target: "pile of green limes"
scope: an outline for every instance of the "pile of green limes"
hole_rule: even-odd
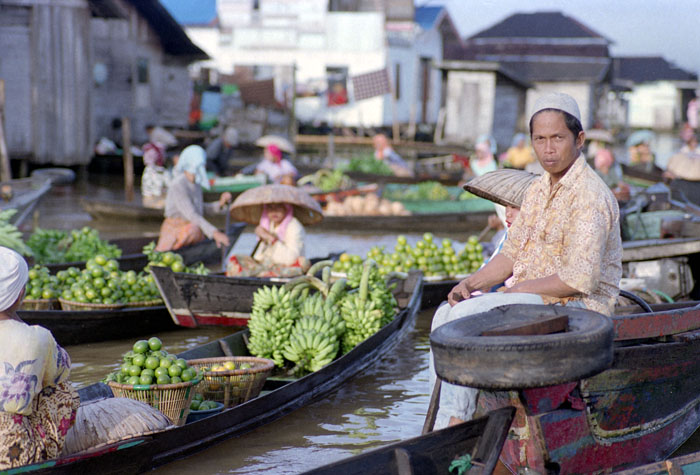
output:
[[[197,377],[197,370],[189,366],[186,360],[168,353],[162,349],[162,341],[156,337],[152,337],[148,340],[139,340],[133,346],[132,350],[125,354],[119,370],[107,375],[105,382],[114,381],[125,384],[133,385],[170,384],[191,381]]]

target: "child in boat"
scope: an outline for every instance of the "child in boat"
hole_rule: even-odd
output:
[[[228,261],[226,274],[230,276],[287,277],[303,274],[310,265],[304,254],[304,244],[305,232],[303,224],[310,224],[322,218],[320,206],[307,194],[297,188],[285,185],[268,185],[248,190],[240,195],[234,202],[231,208],[232,216],[236,219],[256,224],[255,233],[258,238],[258,243],[252,257],[240,254],[231,256]]]
[[[14,251],[0,246],[0,361],[0,462],[0,471],[57,457],[63,449],[66,434],[73,424],[80,401],[68,378],[70,374],[70,358],[65,350],[58,345],[49,331],[39,326],[29,326],[18,317],[17,312],[23,301],[28,274],[26,261]]]

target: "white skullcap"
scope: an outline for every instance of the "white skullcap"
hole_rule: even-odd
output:
[[[28,267],[26,262],[23,257],[13,250],[0,246],[0,311],[5,311],[15,303],[26,284],[28,277]]]
[[[536,100],[530,119],[537,113],[545,109],[556,109],[570,114],[581,122],[581,120],[579,108],[574,98],[567,94],[563,93],[547,93]]]

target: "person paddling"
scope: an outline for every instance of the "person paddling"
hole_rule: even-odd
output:
[[[537,99],[530,121],[531,141],[539,162],[545,170],[544,174],[533,181],[526,193],[520,214],[510,229],[502,250],[481,269],[459,283],[448,295],[448,305],[441,306],[433,318],[448,321],[486,311],[497,306],[519,303],[562,305],[589,309],[608,315],[612,315],[622,272],[622,246],[620,236],[618,203],[610,190],[580,154],[585,137],[581,124],[578,105],[572,97],[562,93],[549,93]],[[475,409],[477,390],[443,383],[435,428],[470,419]],[[481,298],[473,298],[477,291],[484,292],[508,278],[504,293],[490,293]]]
[[[209,189],[209,184],[205,170],[206,156],[205,151],[199,145],[190,145],[184,149],[180,155],[174,168],[174,177],[166,195],[164,215],[165,219],[161,226],[159,238],[156,248],[157,252],[175,250],[187,245],[191,245],[203,240],[205,236],[214,240],[219,248],[230,244],[228,236],[206,220],[203,215],[206,209],[212,212],[220,212],[233,196],[228,192],[223,192],[217,202],[204,204],[202,188]]]

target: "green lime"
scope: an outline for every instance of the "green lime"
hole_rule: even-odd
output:
[[[137,366],[142,367],[143,367],[146,360],[146,356],[144,354],[140,353],[135,355],[132,359],[132,363]]]
[[[145,385],[149,385],[152,384],[153,380],[153,376],[148,374],[141,374],[139,378],[139,384]]]
[[[148,351],[149,347],[148,342],[145,340],[140,340],[135,343],[133,347],[133,351],[136,353],[145,353]]]
[[[162,347],[162,342],[159,338],[155,337],[151,337],[148,341],[148,345],[151,350],[156,351],[160,350]]]

